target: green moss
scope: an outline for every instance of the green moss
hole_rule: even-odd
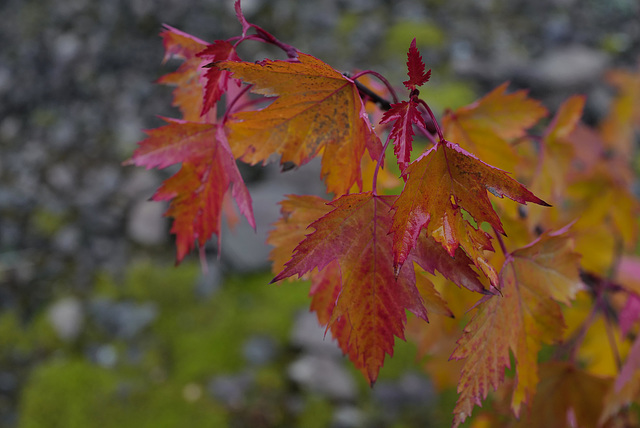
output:
[[[96,282],[94,296],[115,300],[155,304],[159,314],[145,333],[132,342],[110,337],[103,332],[91,337],[91,323],[82,339],[111,345],[118,351],[119,359],[114,369],[106,370],[85,361],[85,345],[62,347],[52,331],[45,313],[27,329],[21,327],[15,315],[8,311],[0,316],[0,344],[5,349],[23,349],[31,353],[41,342],[51,349],[59,347],[56,353],[58,361],[45,363],[33,372],[23,392],[21,412],[21,427],[79,427],[94,426],[99,419],[101,427],[226,427],[228,418],[237,419],[236,410],[223,408],[207,395],[203,387],[213,376],[247,371],[247,364],[242,353],[244,342],[253,335],[264,335],[272,338],[284,347],[290,333],[295,313],[308,307],[308,283],[293,282],[270,286],[271,274],[229,277],[210,299],[198,298],[194,292],[194,285],[199,275],[199,265],[186,263],[178,268],[171,265],[159,266],[143,262],[136,264],[119,280],[107,275],[100,275]],[[271,421],[284,420],[286,412],[282,406],[287,387],[282,359],[260,368],[254,368],[255,384],[249,395],[246,411],[268,414]],[[126,355],[133,346],[140,357],[131,359]],[[201,396],[193,397],[193,386],[203,389]]]
[[[114,374],[80,361],[61,362],[55,361],[40,366],[33,372],[25,388],[21,403],[21,411],[20,428],[70,428],[94,426],[96,421],[103,421],[108,417],[109,407],[104,404],[115,390],[117,383]]]
[[[437,48],[442,46],[445,41],[445,36],[442,30],[434,24],[426,22],[402,21],[390,27],[385,38],[384,50],[387,55],[406,58],[406,53],[412,40],[416,38],[418,49],[427,48]]]
[[[239,371],[246,363],[242,356],[242,345],[251,334],[267,334],[282,343],[288,338],[295,312],[308,304],[308,285],[299,283],[286,283],[282,286],[268,285],[272,275],[258,275],[256,276],[231,278],[209,304],[194,305],[189,310],[177,313],[172,317],[163,317],[157,324],[157,332],[165,338],[171,351],[177,377],[185,381],[197,380],[212,374]]]
[[[425,100],[435,112],[440,112],[446,109],[454,110],[458,108],[469,104],[476,100],[477,96],[475,91],[468,83],[457,81],[439,82],[431,81],[421,88],[421,98]]]
[[[202,397],[189,402],[185,399],[181,385],[166,383],[158,385],[133,385],[126,381],[116,372],[103,369],[82,361],[53,361],[41,366],[33,372],[26,386],[22,399],[20,428],[84,428],[94,426],[106,428],[174,428],[183,427],[224,428],[227,424],[225,412],[213,402]]]
[[[416,366],[417,356],[417,348],[415,344],[404,341],[396,337],[393,357],[386,356],[384,365],[379,374],[379,379],[397,379],[407,372],[407,368],[412,368]]]
[[[37,209],[31,217],[34,229],[47,236],[51,236],[57,232],[67,221],[64,215],[46,210],[42,209]]]
[[[352,13],[345,13],[341,16],[336,28],[337,33],[342,37],[346,36],[355,29],[359,22],[362,18],[356,14]]]
[[[21,324],[14,310],[9,310],[0,314],[0,356],[4,357],[8,353],[21,352],[19,353],[27,354],[37,350],[52,350],[61,345],[44,313],[27,324]]]
[[[193,287],[199,273],[199,266],[194,263],[185,262],[178,267],[169,264],[162,266],[146,261],[141,261],[129,268],[123,281],[119,282],[105,274],[100,275],[96,281],[95,294],[116,299],[130,299],[141,302],[151,300],[165,308],[182,308],[194,303],[195,299],[193,291]]]
[[[164,428],[196,427],[201,428],[223,428],[228,426],[226,412],[217,404],[203,396],[187,400],[184,392],[187,386],[173,383],[166,383],[149,388],[140,389],[125,397],[112,397],[111,400],[114,410],[108,419],[110,423],[107,427]]]
[[[330,403],[323,399],[312,396],[306,400],[305,406],[303,411],[299,416],[297,423],[298,428],[325,428],[331,426],[331,422],[333,413],[333,409]]]

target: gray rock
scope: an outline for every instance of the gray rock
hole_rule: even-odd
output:
[[[380,380],[372,391],[372,397],[383,418],[390,421],[394,419],[408,407],[414,406],[419,407],[432,402],[436,394],[432,383],[424,374],[413,372],[404,373],[398,380]]]
[[[272,337],[263,335],[255,335],[245,341],[242,349],[245,360],[250,364],[256,366],[266,365],[274,360],[278,353],[278,345]]]
[[[145,303],[137,304],[133,302],[114,302],[108,299],[102,298],[95,298],[90,304],[89,309],[93,319],[102,329],[118,338],[125,339],[132,339],[154,321],[158,313],[157,307],[152,303]]]
[[[254,215],[256,222],[256,230],[254,231],[243,217],[234,230],[224,227],[222,231],[222,259],[233,268],[239,271],[245,272],[266,269],[270,264],[268,258],[271,247],[265,243],[272,226],[280,217],[280,202],[289,194],[319,194],[324,192],[324,185],[320,180],[320,162],[314,161],[298,169],[280,173],[277,165],[268,165],[264,180],[257,184],[249,187],[252,199]]]
[[[337,343],[332,337],[330,332],[326,331],[326,328],[319,325],[316,314],[308,311],[300,311],[296,316],[291,335],[290,342],[292,346],[302,349],[305,352],[322,355],[338,357],[343,354]]]
[[[134,200],[149,199],[160,185],[161,181],[158,175],[155,171],[148,170],[140,168],[127,167],[129,168],[133,168],[125,179],[122,185],[121,194],[130,199]]]
[[[366,416],[362,410],[354,406],[349,405],[347,406],[340,406],[334,411],[332,423],[332,428],[359,428],[365,426]]]
[[[114,345],[108,344],[104,344],[94,349],[94,352],[91,353],[91,359],[97,364],[103,367],[108,368],[113,368],[117,364],[118,360],[118,352]]]
[[[63,254],[73,254],[79,249],[81,242],[81,234],[79,229],[73,225],[62,227],[55,235],[52,244],[54,249],[55,249]]]
[[[83,327],[85,314],[81,303],[76,297],[66,297],[57,301],[49,308],[48,315],[49,321],[59,338],[65,341],[71,341],[77,338]]]
[[[58,163],[51,166],[46,173],[46,182],[54,189],[58,191],[68,193],[72,192],[76,185],[76,168],[74,165],[62,164]]]
[[[287,370],[288,376],[295,382],[308,391],[322,395],[334,400],[343,401],[355,401],[357,394],[356,385],[351,375],[342,364],[342,360],[337,360],[331,357],[314,355],[304,355],[289,366]]]
[[[109,164],[105,164],[97,168],[92,168],[85,171],[84,177],[82,177],[82,186],[77,195],[76,200],[79,205],[95,205],[102,201],[118,189],[120,179],[121,171],[119,166]]]
[[[169,220],[163,215],[166,210],[166,205],[162,203],[142,200],[134,204],[128,215],[127,224],[127,233],[130,238],[138,244],[146,246],[158,246],[167,242],[169,235],[167,224]]]
[[[279,207],[276,202],[282,199],[284,193],[289,193],[292,189],[278,186],[273,184],[265,183],[251,189],[254,216],[256,221],[256,231],[252,229],[243,217],[240,222],[233,230],[226,227],[222,230],[221,245],[221,255],[224,261],[238,271],[245,272],[266,269],[269,265],[268,256],[271,248],[266,244],[267,234],[271,224],[279,218]]]
[[[78,36],[69,32],[67,33],[62,33],[55,38],[54,45],[54,54],[57,61],[61,64],[65,64],[75,58],[80,52],[82,45],[82,43]]]
[[[249,373],[241,373],[237,375],[223,375],[213,378],[209,383],[207,388],[212,397],[229,407],[234,408],[240,408],[245,402],[247,393],[254,382],[253,376]]]
[[[529,77],[534,85],[542,85],[553,88],[573,88],[590,84],[598,81],[610,62],[607,55],[602,52],[579,45],[574,45],[556,49],[547,53],[528,67]]]
[[[207,260],[206,271],[201,273],[195,285],[195,292],[196,296],[201,297],[208,298],[215,294],[221,287],[223,277],[219,261],[216,259],[214,260]]]

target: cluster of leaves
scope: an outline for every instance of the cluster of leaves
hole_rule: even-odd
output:
[[[584,96],[569,98],[549,121],[547,109],[522,90],[508,93],[506,83],[469,106],[445,112],[441,126],[418,90],[431,78],[413,40],[408,52],[407,101],[399,101],[394,88],[379,74],[369,70],[349,76],[279,40],[260,27],[246,21],[236,1],[236,10],[243,32],[237,37],[208,43],[167,26],[162,34],[167,56],[185,60],[177,70],[161,78],[159,83],[175,85],[174,102],[183,116],[151,131],[127,163],[156,169],[179,163],[182,167],[159,188],[152,199],[169,201],[179,261],[216,234],[219,242],[222,217],[238,221],[232,198],[241,214],[255,227],[250,196],[235,162],[266,163],[279,158],[283,171],[322,157],[321,177],[332,200],[310,195],[291,195],[281,202],[282,216],[269,235],[276,282],[295,276],[311,280],[311,308],[356,367],[373,385],[388,353],[392,356],[395,338],[413,338],[427,359],[425,367],[442,387],[456,376],[459,396],[452,425],[460,425],[493,389],[498,391],[493,413],[481,417],[494,418],[502,411],[511,412],[528,426],[597,426],[631,419],[627,406],[640,396],[640,339],[636,340],[640,315],[640,260],[632,254],[637,244],[639,203],[632,192],[634,139],[640,123],[640,75],[616,70],[607,77],[618,90],[610,114],[596,130],[581,123]],[[240,60],[237,47],[246,41],[264,42],[282,49],[287,59],[251,62]],[[392,169],[387,148],[391,143],[399,172],[400,192],[385,185]],[[412,161],[412,146],[417,133],[427,148]],[[463,323],[470,308],[473,316]]]

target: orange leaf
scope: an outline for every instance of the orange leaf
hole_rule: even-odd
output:
[[[507,81],[479,100],[469,105],[448,113],[443,119],[443,126],[446,138],[451,141],[456,141],[464,148],[474,153],[488,163],[509,170],[513,170],[517,162],[517,155],[509,144],[510,140],[526,136],[526,130],[536,124],[539,120],[547,115],[547,110],[537,101],[526,97],[528,92],[521,90],[506,95]]]
[[[413,129],[413,125],[422,125],[422,127],[427,127],[418,108],[418,104],[412,101],[410,102],[403,101],[392,105],[390,110],[385,113],[380,123],[383,124],[395,121],[390,132],[390,137],[394,142],[394,154],[396,155],[400,172],[404,173],[405,168],[409,165],[413,138],[414,134]]]
[[[393,272],[391,238],[388,232],[391,220],[389,212],[395,196],[375,196],[369,192],[342,196],[330,203],[335,209],[310,225],[316,230],[298,245],[292,260],[287,263],[285,269],[272,280],[277,281],[296,274],[300,276],[316,268],[321,270],[334,260],[338,261],[341,273],[341,291],[331,315],[330,329],[335,322],[346,322],[350,330],[348,337],[343,338],[342,349],[346,349],[355,366],[361,370],[370,383],[374,383],[387,353],[392,356],[395,336],[403,338],[406,321],[405,308],[426,320],[427,314],[421,297],[415,285],[415,274],[412,266],[403,269],[396,279]]]
[[[381,143],[371,127],[355,83],[318,59],[301,53],[298,62],[265,60],[259,63],[225,61],[217,63],[218,67],[232,72],[234,76],[254,85],[251,91],[268,96],[280,96],[271,104],[262,110],[236,113],[228,125],[230,129],[229,141],[235,155],[252,164],[260,162],[266,163],[273,154],[281,154],[281,163],[291,162],[299,166],[308,162],[324,149],[321,176],[326,179],[328,191],[340,195],[347,192],[355,182],[362,187],[360,163],[366,147],[373,159],[377,160],[381,153]]]
[[[282,217],[274,224],[274,228],[269,234],[266,242],[274,247],[270,254],[270,258],[273,262],[272,269],[273,273],[276,274],[282,271],[286,262],[290,259],[296,247],[311,231],[308,227],[309,225],[333,209],[325,200],[319,197],[310,195],[287,195],[287,199],[280,202]]]
[[[165,61],[172,57],[177,57],[185,60],[176,71],[165,75],[158,79],[158,83],[176,86],[173,92],[173,106],[178,107],[182,113],[184,120],[195,122],[201,121],[201,115],[203,108],[203,101],[204,87],[200,79],[203,73],[202,66],[207,63],[196,55],[207,47],[207,43],[195,37],[169,26],[165,25],[165,29],[161,34],[165,48]],[[211,118],[216,119],[214,111]]]
[[[632,155],[635,139],[635,135],[640,129],[640,71],[635,73],[620,70],[616,70],[608,73],[605,79],[611,84],[616,87],[619,92],[613,103],[609,113],[603,122],[600,129],[604,140],[609,148],[618,152],[627,159]]]
[[[408,179],[404,190],[394,205],[395,213],[391,230],[394,236],[394,265],[396,269],[402,265],[413,247],[421,229],[426,228],[428,233],[444,246],[451,256],[460,245],[478,267],[483,271],[496,287],[497,276],[482,254],[483,250],[492,250],[488,235],[462,218],[462,209],[472,216],[479,226],[482,222],[488,222],[497,232],[504,233],[501,223],[488,198],[487,190],[499,197],[505,196],[520,203],[532,202],[543,205],[548,205],[533,194],[503,171],[486,164],[454,144],[446,142],[432,148],[407,168]]]
[[[228,90],[229,73],[211,65],[206,72],[204,77],[206,81],[203,100],[203,106],[201,114],[203,115],[216,106],[222,95]],[[215,62],[223,60],[235,60],[239,59],[232,44],[224,40],[216,40],[213,44],[209,44],[206,49],[196,55],[199,57],[210,62]]]
[[[233,183],[232,194],[241,212],[247,219],[252,227],[255,227],[250,196],[246,188],[227,143],[223,128],[215,124],[211,124],[173,121],[167,125],[148,131],[149,137],[139,143],[139,147],[127,163],[140,166],[164,168],[173,164],[182,163],[181,169],[175,174],[164,182],[154,195],[153,200],[172,200],[166,215],[174,218],[171,232],[176,235],[177,261],[180,262],[188,252],[192,250],[196,242],[202,247],[213,233],[220,237],[221,216],[225,195]]]
[[[610,379],[600,378],[564,362],[549,362],[540,366],[540,381],[531,410],[516,423],[513,427],[532,428],[564,428],[569,427],[596,428],[601,426],[599,422],[604,405],[604,398],[612,383]]]
[[[581,287],[578,268],[579,256],[573,252],[571,240],[560,231],[545,234],[529,245],[515,251],[509,255],[501,272],[502,292],[481,304],[477,313],[465,329],[451,358],[456,360],[465,359],[458,387],[459,398],[454,411],[454,426],[459,425],[470,415],[474,405],[485,399],[490,388],[496,389],[504,380],[504,370],[510,367],[510,350],[516,361],[516,383],[511,403],[514,413],[518,416],[522,402],[529,402],[534,393],[538,381],[537,356],[542,344],[556,342],[562,339],[565,326],[559,302],[568,303]]]
[[[567,185],[567,176],[573,162],[575,162],[574,148],[569,139],[579,124],[585,102],[585,96],[573,96],[562,104],[545,132],[539,155],[540,161],[536,169],[536,173],[530,188],[535,193],[547,195],[552,205],[562,205]],[[528,222],[532,225],[532,229],[543,224],[546,228],[555,228],[562,225],[557,224],[558,210],[547,210],[536,207],[529,210]]]
[[[427,307],[431,307],[436,313],[449,312],[441,298],[421,280],[426,297],[434,300],[425,304],[417,288],[413,262],[405,267],[395,277],[392,262],[392,239],[388,232],[391,222],[391,207],[397,196],[379,196],[368,193],[345,195],[331,202],[333,210],[309,225],[316,230],[305,237],[296,248],[293,257],[272,281],[277,281],[294,275],[303,276],[317,268],[320,272],[312,272],[312,309],[316,311],[321,322],[325,321],[330,312],[329,328],[343,350],[371,383],[375,381],[386,354],[392,355],[395,336],[403,338],[406,321],[405,308],[423,319],[427,319]],[[476,291],[484,290],[477,274],[470,266],[473,262],[459,249],[455,258],[449,256],[439,244],[423,234],[409,260],[418,264],[425,270],[433,274],[437,270],[457,284]],[[337,300],[333,297],[340,290]]]

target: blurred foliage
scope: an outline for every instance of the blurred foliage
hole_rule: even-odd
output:
[[[155,305],[158,315],[152,323],[133,337],[121,338],[97,324],[86,301],[85,327],[79,337],[69,342],[59,340],[45,313],[24,328],[13,312],[5,312],[0,319],[0,340],[3,358],[10,358],[10,353],[20,352],[42,362],[28,375],[21,397],[19,427],[24,428],[70,428],[94,426],[107,427],[275,427],[288,426],[314,428],[334,426],[335,403],[326,397],[301,390],[287,378],[287,368],[299,353],[287,344],[296,312],[308,308],[308,283],[285,282],[281,285],[268,285],[271,274],[229,276],[207,296],[198,293],[196,285],[204,279],[197,264],[185,263],[178,268],[157,265],[147,262],[136,262],[120,280],[104,273],[97,278],[92,299]],[[368,426],[445,426],[449,424],[453,400],[402,407],[402,412],[391,419],[351,364],[345,365],[358,384],[359,398],[355,405],[367,415]],[[399,341],[393,360],[389,359],[379,378],[379,384],[396,385],[408,367],[415,367],[416,351],[414,344]],[[267,337],[276,344],[275,357],[263,364],[252,362],[245,354],[245,345],[251,337]],[[246,389],[237,397],[219,397],[211,385],[217,379],[244,379]],[[117,355],[113,364],[101,364],[94,351],[101,347],[109,347]]]
[[[439,27],[432,23],[415,21],[402,21],[391,26],[388,30],[385,38],[384,49],[387,54],[396,56],[400,58],[405,58],[407,47],[415,37],[418,48],[422,51],[427,51],[430,49],[442,47],[445,41],[445,34]]]

